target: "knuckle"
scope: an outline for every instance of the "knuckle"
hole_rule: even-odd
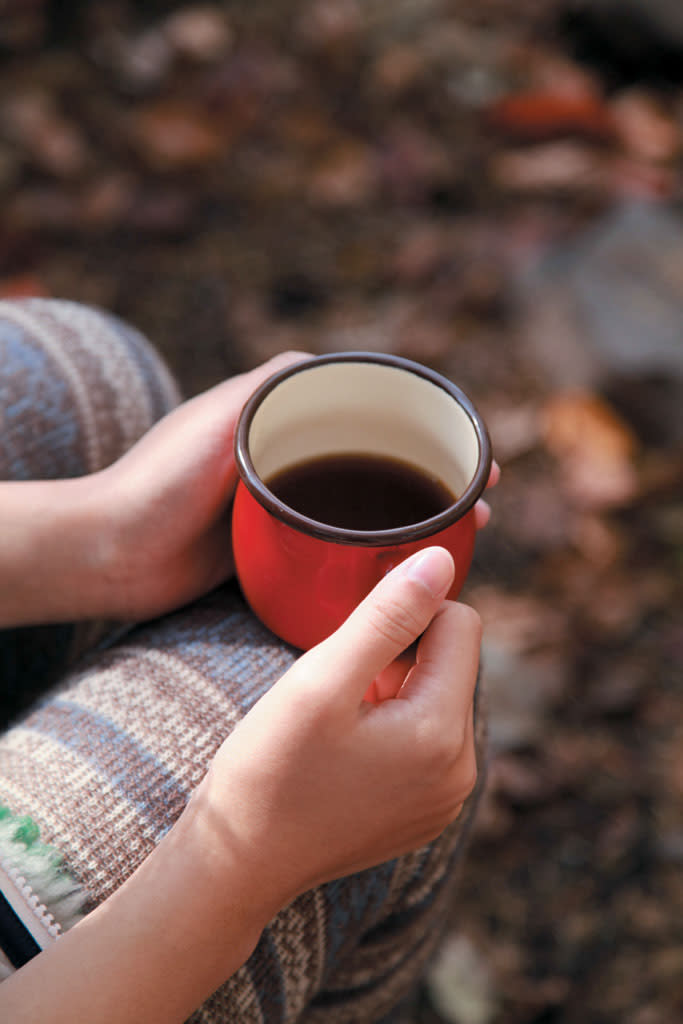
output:
[[[478,778],[478,767],[476,753],[473,745],[466,736],[445,736],[443,728],[440,734],[435,731],[428,744],[432,775],[438,780],[449,803],[462,803],[475,789]]]
[[[471,757],[466,764],[462,766],[460,778],[460,786],[461,800],[470,796],[476,787],[478,779],[478,768],[475,757]]]
[[[370,626],[381,637],[396,646],[402,648],[410,644],[421,631],[423,627],[417,616],[411,608],[391,598],[381,598],[372,608],[370,612]]]

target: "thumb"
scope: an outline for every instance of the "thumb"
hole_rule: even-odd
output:
[[[385,576],[351,614],[339,629],[314,649],[328,669],[327,678],[334,679],[335,690],[360,701],[375,678],[424,632],[443,601],[453,581],[454,567],[452,556],[443,548],[433,547],[416,552]]]

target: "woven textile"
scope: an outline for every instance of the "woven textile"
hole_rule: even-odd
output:
[[[41,838],[62,852],[70,873],[85,887],[90,907],[99,903],[123,882],[176,820],[227,733],[293,662],[297,652],[278,641],[247,610],[235,584],[227,584],[188,608],[136,628],[106,649],[91,652],[0,739],[0,801],[39,825]],[[414,990],[452,912],[456,869],[478,796],[474,793],[458,822],[426,849],[303,894],[270,923],[250,960],[190,1018],[193,1024],[271,1024],[300,1021],[310,1024],[373,1024],[400,1018],[392,1016]],[[20,402],[20,346],[15,346],[14,407]],[[52,362],[50,386],[64,387],[63,363]],[[63,428],[79,407],[62,398]],[[20,432],[15,432],[12,461],[22,463]]]
[[[180,400],[177,386],[155,350],[139,332],[115,317],[71,301],[36,299],[0,302],[0,480],[51,479],[79,476],[102,468],[114,461]],[[11,630],[0,634],[0,724],[17,712],[80,651],[104,635],[105,625],[82,624]]]
[[[51,479],[77,476],[100,469],[114,461],[179,400],[178,388],[160,358],[141,334],[117,318],[73,302],[61,300],[30,299],[19,301],[0,301],[0,479]]]

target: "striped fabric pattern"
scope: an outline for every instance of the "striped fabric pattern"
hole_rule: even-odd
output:
[[[115,317],[66,300],[27,299],[0,303],[0,479],[50,479],[77,476],[104,468],[130,447],[152,424],[179,401],[179,391],[168,370],[143,336]]]
[[[0,802],[37,823],[42,841],[60,850],[69,873],[85,888],[88,908],[99,904],[129,876],[176,820],[226,735],[293,662],[297,652],[281,643],[250,614],[235,584],[226,584],[192,606],[132,630],[110,646],[90,652],[0,738]],[[192,1024],[390,1024],[403,1020],[399,1009],[416,987],[452,910],[458,865],[478,798],[474,793],[458,822],[425,849],[302,895],[270,922],[250,960],[190,1018]],[[12,354],[13,381],[0,406],[0,415],[14,427],[0,454],[10,469],[27,465],[21,441],[22,415],[72,448],[59,455],[59,468],[77,463],[82,473],[114,442],[125,445],[150,414],[150,395],[169,395],[166,370],[157,389],[147,384],[144,400],[130,382],[137,373],[148,374],[155,363],[134,332],[97,313],[43,302],[40,312],[41,336],[29,319],[38,313],[30,304],[0,309],[0,338]],[[116,374],[144,409],[137,421],[125,398],[112,398],[104,386],[96,403],[93,388],[76,386],[73,370],[54,339],[73,353],[96,358],[96,338],[104,377]],[[21,414],[21,344],[28,345],[31,402]],[[113,424],[105,426],[99,402],[113,402]],[[477,715],[479,744],[483,746],[483,716]],[[39,386],[38,362],[50,369]],[[31,464],[44,458],[32,449]],[[96,439],[88,432],[94,422]]]
[[[162,360],[142,334],[114,316],[67,300],[32,299],[0,301],[0,480],[53,479],[78,476],[101,469],[115,460],[181,399],[178,387]],[[83,624],[12,630],[0,637],[0,723],[28,704],[36,692],[78,654],[103,636],[107,624]]]

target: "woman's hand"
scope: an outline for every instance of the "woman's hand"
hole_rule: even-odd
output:
[[[233,450],[233,435],[239,413],[254,389],[275,371],[308,357],[302,352],[284,352],[252,371],[227,380],[180,406],[153,427],[135,446],[114,464],[101,472],[93,485],[99,488],[101,506],[107,509],[106,554],[112,598],[111,615],[125,619],[148,618],[184,604],[216,586],[233,573],[229,511],[237,479]]]
[[[136,443],[124,456],[102,471],[74,479],[0,482],[0,627],[95,618],[134,620],[153,617],[197,598],[233,572],[229,512],[237,477],[233,454],[233,434],[241,408],[254,389],[274,371],[307,357],[302,353],[287,352],[252,371],[228,380],[173,410]]]
[[[473,721],[473,699],[480,643],[480,621],[473,609],[443,600],[453,578],[453,559],[443,548],[432,548],[412,556],[383,579],[336,633],[301,657],[282,679],[258,702],[223,745],[185,813],[206,836],[205,848],[224,848],[227,862],[245,864],[259,881],[254,898],[272,910],[317,883],[356,871],[420,846],[438,835],[458,814],[476,779]],[[416,662],[394,698],[373,705],[363,699],[374,679],[419,637]]]
[[[487,501],[480,499],[475,506],[475,523],[477,530],[484,528],[489,521],[491,514],[491,510]],[[500,478],[500,468],[497,462],[493,461],[491,470],[487,484],[487,488],[494,487],[498,482]]]
[[[149,1024],[178,1024],[247,959],[269,919],[299,893],[311,886],[370,866],[420,846],[440,833],[458,814],[474,784],[476,773],[472,710],[480,640],[480,622],[474,610],[443,600],[453,576],[453,561],[445,549],[432,548],[411,557],[384,578],[337,632],[301,657],[244,718],[218,752],[209,771],[179,820],[127,881],[87,917],[0,986],[0,1018],[21,1024],[48,1019],[55,1024],[91,1019],[106,1024],[143,1020]],[[417,662],[395,697],[374,706],[363,699],[372,680],[420,635]]]

